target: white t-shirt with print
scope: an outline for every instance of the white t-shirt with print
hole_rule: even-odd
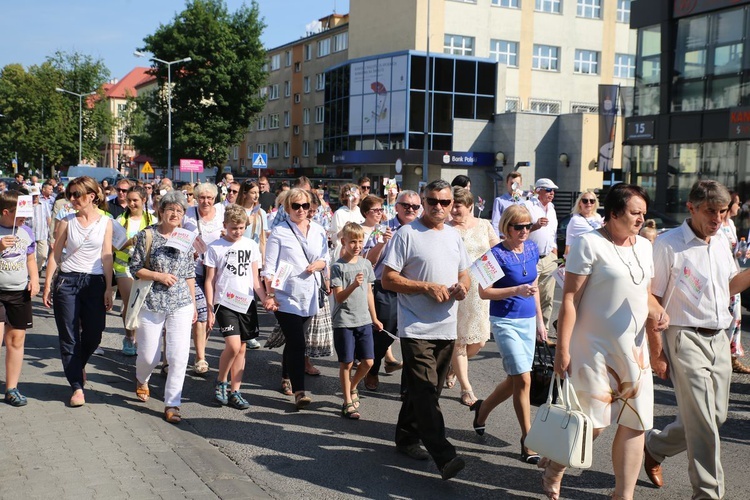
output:
[[[252,240],[244,237],[235,242],[230,242],[223,238],[219,238],[209,245],[205,257],[205,265],[216,269],[214,300],[214,305],[220,303],[228,291],[232,291],[253,296],[254,284],[255,277],[252,271],[252,263],[255,262],[260,266],[262,260],[259,245]]]

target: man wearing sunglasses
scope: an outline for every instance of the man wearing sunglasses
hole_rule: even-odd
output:
[[[132,185],[131,181],[127,179],[121,179],[115,184],[116,192],[116,198],[108,204],[108,210],[111,215],[115,219],[126,211],[128,207],[127,194]]]
[[[553,275],[558,266],[557,259],[558,259],[556,237],[558,223],[555,208],[552,202],[558,186],[548,178],[541,178],[535,182],[535,197],[525,203],[531,214],[533,224],[529,238],[537,245],[539,252],[539,260],[537,266],[540,299],[543,319],[546,327],[549,331],[554,298],[555,282]]]
[[[382,282],[384,288],[398,294],[399,333],[404,364],[403,370],[406,390],[398,420],[395,439],[397,451],[417,460],[426,460],[431,456],[440,470],[443,481],[451,478],[464,468],[464,460],[457,456],[454,446],[446,439],[444,421],[439,404],[439,398],[448,370],[457,334],[457,301],[465,298],[470,282],[468,270],[471,263],[459,233],[454,228],[444,225],[454,200],[450,183],[437,179],[426,186],[423,201],[424,212],[420,218],[400,228],[393,237],[385,255]],[[419,445],[424,444],[426,451]]]
[[[232,181],[229,185],[224,201],[222,202],[225,207],[232,204],[236,204],[237,202],[238,195],[240,191],[241,185],[238,181]]]

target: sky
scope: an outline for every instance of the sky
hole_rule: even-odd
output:
[[[13,63],[19,63],[26,67],[43,63],[47,57],[58,51],[88,55],[102,60],[110,71],[112,78],[120,79],[136,66],[149,66],[148,60],[133,56],[133,50],[143,45],[143,38],[155,32],[160,24],[170,24],[177,13],[184,10],[186,0],[0,0],[0,68]],[[349,0],[257,0],[261,15],[266,25],[262,39],[266,48],[274,48],[304,36],[306,24],[337,11],[341,15],[349,12]],[[231,13],[244,4],[250,4],[250,0],[225,0]]]

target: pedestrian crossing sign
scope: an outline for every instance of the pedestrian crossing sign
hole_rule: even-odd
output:
[[[267,153],[253,153],[252,160],[252,168],[260,169],[264,169],[268,168],[267,157]]]

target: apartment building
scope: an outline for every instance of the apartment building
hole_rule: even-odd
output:
[[[334,14],[320,19],[303,38],[268,50],[268,84],[260,89],[261,95],[267,98],[266,106],[249,128],[244,141],[231,149],[227,163],[239,175],[250,175],[253,152],[268,153],[268,174],[272,176],[293,177],[300,174],[297,169],[317,168],[316,156],[323,151],[323,126],[326,119],[324,107],[325,69],[348,59],[349,15]],[[251,175],[258,175],[256,170]]]

